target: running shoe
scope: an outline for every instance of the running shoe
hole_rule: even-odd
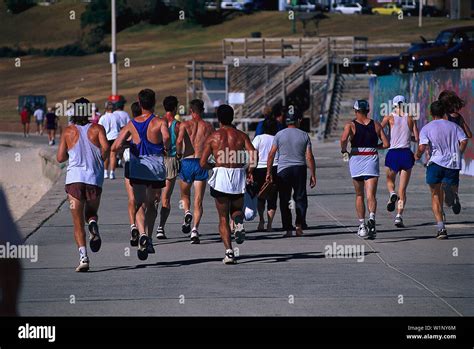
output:
[[[451,185],[446,183],[443,183],[442,186],[445,196],[445,202],[448,207],[452,207],[454,203],[455,199],[455,194],[453,190]]]
[[[148,254],[155,254],[155,251],[152,240],[150,237],[149,240],[147,248]]]
[[[402,217],[403,216],[399,216],[397,215],[394,221],[395,226],[399,228],[405,227],[404,226],[403,220]]]
[[[376,235],[376,223],[374,219],[369,219],[367,223],[368,233],[368,239],[375,239]]]
[[[398,197],[396,193],[391,193],[387,204],[387,209],[389,212],[393,212],[395,209],[395,205],[399,198]]]
[[[130,235],[130,245],[134,247],[138,246],[138,241],[139,235],[140,235],[138,230],[136,226],[134,225],[131,226]]]
[[[89,234],[90,232],[89,245],[92,252],[97,252],[100,250],[101,244],[101,238],[99,233],[99,229],[96,221],[92,220],[88,223]]]
[[[138,246],[137,255],[140,260],[146,260],[148,257],[148,248],[149,240],[147,235],[145,234],[141,234],[139,238],[139,242]]]
[[[113,180],[116,179],[115,173],[112,171],[111,170],[109,177],[109,179]]]
[[[233,250],[229,249],[225,251],[225,257],[223,259],[223,263],[226,264],[236,264],[236,261]]]
[[[447,239],[448,239],[448,237],[447,230],[445,229],[441,229],[439,230],[438,230],[436,238],[440,240]]]
[[[78,272],[87,272],[89,269],[89,258],[86,256],[81,258],[80,259],[79,265],[76,267],[75,271]]]
[[[458,194],[456,193],[454,193],[454,199],[452,207],[453,213],[457,215],[458,214],[461,212],[461,206]]]
[[[156,238],[160,240],[167,239],[167,235],[166,237],[164,229],[163,227],[158,227],[157,231],[156,232]]]
[[[200,244],[200,240],[198,231],[197,229],[193,229],[191,232],[191,237],[190,235],[191,240],[191,244]]]
[[[367,227],[365,223],[361,223],[359,226],[357,235],[360,237],[366,237],[368,235],[367,231]]]
[[[234,238],[236,243],[238,244],[242,244],[245,240],[245,230],[243,222],[243,217],[241,216],[236,216],[234,219]]]
[[[186,211],[184,218],[184,222],[182,225],[182,232],[185,234],[189,234],[191,231],[191,222],[193,217],[190,211]]]

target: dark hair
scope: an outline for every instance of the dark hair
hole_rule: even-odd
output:
[[[92,109],[90,106],[90,101],[87,99],[83,97],[80,98],[75,100],[73,104],[74,105],[73,110],[73,114],[70,119],[73,124],[81,125],[81,126],[85,125],[90,122],[89,121],[91,117]]]
[[[274,136],[277,132],[277,122],[275,119],[271,118],[272,119],[267,119],[263,121],[263,133],[266,134],[272,135]]]
[[[442,118],[445,114],[446,112],[443,103],[438,100],[439,101],[434,101],[430,106],[430,110],[431,114],[433,117]]]
[[[130,105],[132,106],[130,106],[133,118],[140,116],[142,114],[142,110],[139,103],[137,102],[135,102]]]
[[[439,101],[443,104],[446,113],[452,113],[456,112],[461,109],[465,106],[465,101],[460,98],[454,91],[449,90],[445,90],[440,93],[438,100]]]
[[[234,115],[234,111],[232,107],[230,105],[224,104],[220,105],[217,109],[217,117],[219,122],[223,125],[231,125],[233,120]]]
[[[168,96],[164,98],[163,103],[164,108],[166,112],[172,112],[176,110],[178,105],[178,100],[176,96]]]
[[[273,115],[275,118],[281,116],[285,116],[287,112],[287,107],[282,105],[278,105],[280,104],[273,106],[273,112],[272,110]]]
[[[155,93],[153,90],[149,89],[144,89],[139,92],[138,97],[139,102],[141,107],[142,108],[146,110],[153,110],[154,107],[156,103]]]
[[[204,102],[200,99],[195,99],[190,102],[190,107],[191,111],[200,115],[204,112]]]

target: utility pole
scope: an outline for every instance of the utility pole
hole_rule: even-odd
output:
[[[110,53],[110,63],[112,66],[112,96],[117,96],[117,68],[116,45],[116,0],[111,0],[111,47],[112,51]]]
[[[423,0],[419,0],[419,21],[418,25],[421,29],[422,25],[422,21],[423,5]]]

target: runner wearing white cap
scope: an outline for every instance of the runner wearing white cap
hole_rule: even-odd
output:
[[[410,148],[410,141],[418,142],[418,131],[416,123],[411,115],[407,113],[404,96],[398,95],[393,98],[393,112],[383,118],[381,124],[382,128],[388,125],[390,129],[390,147],[385,159],[387,186],[390,195],[387,205],[387,211],[393,212],[398,201],[397,215],[394,222],[395,226],[400,227],[404,226],[402,215],[406,204],[406,191],[411,175],[411,170],[415,162],[413,153]],[[399,173],[400,175],[398,195],[395,188],[396,177]]]
[[[349,166],[351,175],[356,194],[356,209],[359,220],[358,236],[373,239],[376,237],[376,225],[375,218],[377,202],[376,195],[379,173],[379,159],[377,149],[384,149],[389,147],[389,143],[381,125],[378,122],[368,118],[369,108],[369,103],[365,100],[357,100],[354,105],[355,118],[345,124],[343,133],[340,140],[342,154],[347,154],[348,141],[350,140],[352,148],[350,154]],[[364,189],[367,196],[367,202],[369,210],[369,219],[366,226],[365,219]],[[379,139],[383,141],[379,145]]]

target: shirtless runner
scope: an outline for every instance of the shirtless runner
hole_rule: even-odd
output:
[[[200,167],[200,159],[202,155],[203,146],[206,139],[214,130],[212,125],[201,118],[204,111],[204,101],[197,99],[190,101],[190,107],[192,119],[187,121],[182,122],[179,126],[178,136],[176,142],[176,155],[177,159],[181,159],[181,168],[179,174],[182,205],[185,212],[182,228],[183,234],[190,234],[191,244],[199,244],[200,242],[198,230],[203,211],[202,203],[208,177],[208,169]],[[190,200],[191,188],[194,184],[194,215],[190,210]],[[191,223],[194,216],[194,224],[191,230]],[[192,152],[188,149],[193,148]],[[186,150],[186,154],[182,153]]]
[[[229,223],[229,214],[234,224],[234,237],[237,244],[243,243],[245,239],[245,232],[243,224],[243,200],[247,179],[252,182],[252,172],[258,161],[258,155],[247,134],[234,128],[232,124],[234,112],[230,105],[220,105],[217,110],[217,114],[220,125],[219,130],[215,131],[206,139],[200,162],[200,167],[213,168],[213,172],[209,181],[211,197],[214,197],[219,217],[219,232],[225,247],[225,256],[223,260],[223,264],[235,264],[236,262],[231,242],[231,231]],[[216,160],[215,165],[208,163],[208,159],[211,154]],[[251,166],[246,166],[247,160]]]

